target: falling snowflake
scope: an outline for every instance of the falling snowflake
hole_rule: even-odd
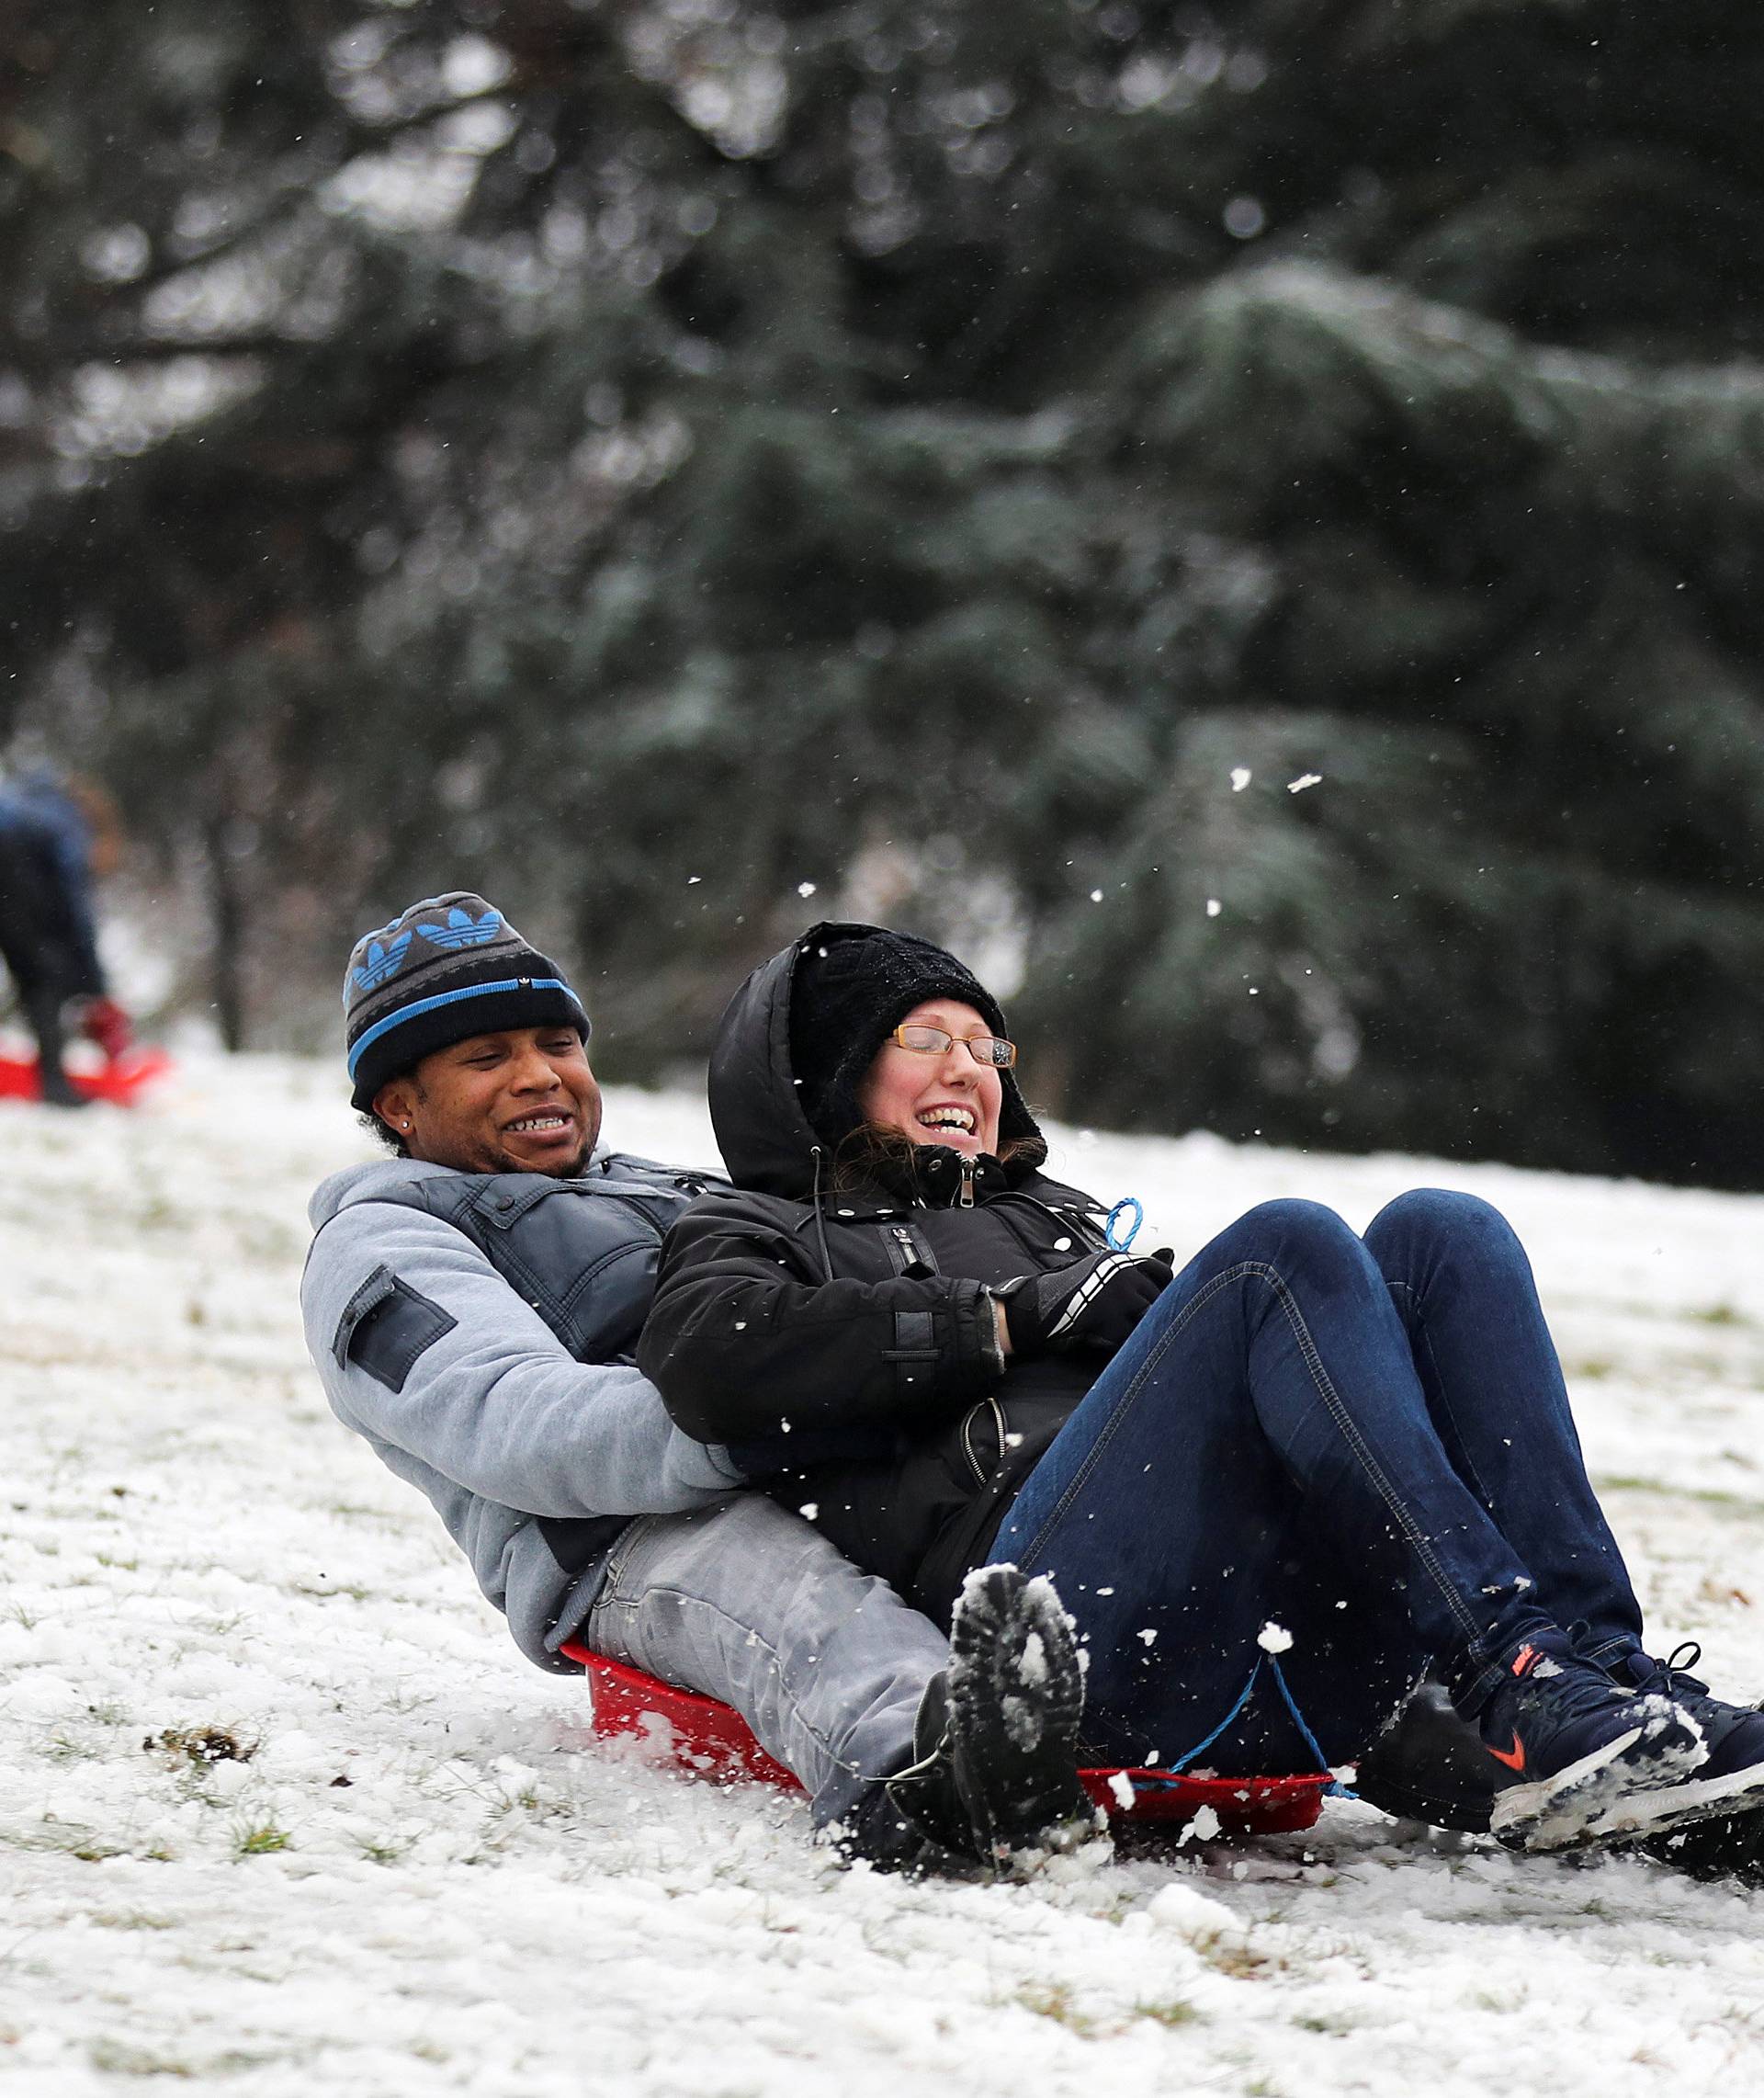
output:
[[[1239,792],[1248,787],[1253,776],[1250,767],[1234,767],[1230,774],[1232,792]]]
[[[804,882],[797,885],[797,894],[805,900],[816,893],[817,884],[810,882]]]
[[[1306,773],[1287,784],[1287,791],[1292,794],[1297,794],[1321,782],[1322,776],[1313,773]]]
[[[1205,913],[1210,919],[1220,915],[1222,906],[1220,901],[1216,898],[1207,898],[1205,905]]]

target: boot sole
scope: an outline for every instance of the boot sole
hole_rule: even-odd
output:
[[[1655,1835],[1736,1811],[1745,1811],[1764,1802],[1764,1763],[1721,1776],[1699,1779],[1634,1797],[1611,1809],[1593,1824],[1592,1840],[1600,1841]]]
[[[1046,1578],[1028,1579],[1011,1565],[980,1569],[967,1577],[952,1622],[949,1683],[951,1722],[963,1795],[977,1837],[995,1862],[1024,1849],[1069,1849],[1096,1833],[1101,1819],[1076,1776],[1084,1682],[1075,1628]]]

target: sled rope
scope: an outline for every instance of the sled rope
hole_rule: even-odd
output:
[[[1316,1760],[1317,1775],[1328,1775],[1327,1796],[1352,1799],[1358,1796],[1334,1775],[1322,1749],[1293,1694],[1276,1656],[1265,1653],[1259,1656],[1239,1695],[1219,1723],[1196,1744],[1168,1766],[1179,1775],[1228,1729],[1248,1706],[1265,1665],[1269,1668],[1277,1689],[1307,1749]]]

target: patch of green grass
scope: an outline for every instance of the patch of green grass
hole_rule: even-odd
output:
[[[370,1862],[385,1866],[392,1865],[401,1859],[412,1846],[412,1838],[378,1838],[363,1837],[357,1839],[358,1846],[364,1858]]]
[[[38,1751],[47,1760],[59,1764],[92,1758],[97,1752],[90,1744],[74,1734],[65,1727],[59,1726],[51,1729],[43,1738]]]
[[[292,1848],[292,1840],[288,1831],[269,1820],[236,1823],[232,1832],[232,1849],[235,1858],[278,1854]]]
[[[119,1930],[171,1931],[179,1927],[175,1919],[137,1911],[101,1911],[92,1914],[90,1921],[96,1927]]]
[[[1034,2013],[1062,2024],[1081,2037],[1092,2037],[1096,2031],[1096,2021],[1076,2008],[1071,1989],[1067,1983],[1034,1984],[1019,1991],[1015,2000],[1021,2006]]]
[[[0,1830],[0,1847],[36,1852],[59,1853],[86,1862],[100,1862],[128,1854],[126,1846],[107,1842],[82,1824],[46,1822],[35,1828]]]
[[[88,1831],[81,1840],[68,1846],[68,1854],[82,1862],[99,1863],[128,1854],[126,1846],[109,1842]]]
[[[104,2036],[90,2043],[87,2051],[92,2066],[101,2073],[139,2077],[167,2077],[188,2081],[237,2074],[277,2058],[275,2055],[231,2049],[198,2061]]]
[[[1255,1951],[1238,1938],[1219,1931],[1199,1934],[1193,1942],[1194,1952],[1216,1971],[1231,1979],[1265,1979],[1272,1964],[1267,1956]]]
[[[92,2066],[101,2073],[141,2077],[165,2076],[180,2079],[194,2079],[198,2072],[194,2063],[106,2037],[94,2040],[87,2048]]]
[[[1135,2016],[1152,2021],[1170,2028],[1178,2028],[1204,2021],[1204,2014],[1184,1998],[1173,1998],[1162,2001],[1136,2002],[1133,2008]]]
[[[1738,1327],[1749,1325],[1753,1322],[1726,1301],[1721,1301],[1710,1307],[1691,1311],[1687,1316],[1694,1321],[1715,1327]]]
[[[319,1584],[303,1582],[297,1582],[291,1584],[293,1593],[319,1599],[331,1599],[340,1596],[347,1596],[358,1602],[367,1602],[373,1598],[374,1591],[365,1584],[344,1582]]]
[[[1600,1474],[1594,1481],[1600,1492],[1628,1491],[1677,1499],[1755,1514],[1764,1514],[1764,1504],[1753,1499],[1722,1490],[1692,1489],[1667,1484],[1657,1480],[1639,1476]]]

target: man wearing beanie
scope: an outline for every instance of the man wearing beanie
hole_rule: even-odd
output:
[[[300,1292],[308,1344],[334,1411],[401,1477],[424,1491],[528,1659],[551,1671],[574,1672],[562,1646],[578,1641],[732,1705],[810,1794],[817,1828],[833,1827],[846,1853],[909,1869],[994,1854],[1047,1775],[1007,1740],[1003,1702],[1027,1645],[1062,1637],[1026,1582],[996,1582],[950,1640],[797,1515],[753,1493],[730,1454],[676,1429],[634,1358],[664,1231],[707,1177],[600,1147],[601,1099],[588,1060],[589,1017],[567,977],[482,897],[458,891],[420,902],[355,945],[343,991],[350,1094],[396,1155],[333,1174],[309,1207],[315,1235]],[[892,1804],[906,1787],[916,1799],[910,1825]]]

